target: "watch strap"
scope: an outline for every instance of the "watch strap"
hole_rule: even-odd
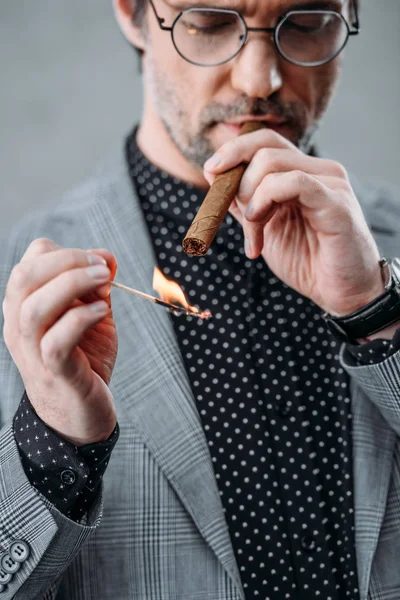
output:
[[[396,285],[390,289],[364,307],[350,314],[343,317],[334,317],[325,312],[323,316],[331,330],[345,338],[347,341],[365,338],[383,329],[400,320],[400,290]]]

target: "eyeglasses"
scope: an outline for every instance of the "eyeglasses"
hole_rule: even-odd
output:
[[[237,56],[248,40],[248,31],[263,32],[272,34],[275,45],[280,55],[292,64],[304,67],[316,67],[332,61],[345,47],[350,36],[360,32],[356,0],[351,0],[354,11],[355,18],[351,28],[341,13],[331,10],[292,10],[281,17],[274,28],[249,28],[242,15],[235,10],[210,8],[190,8],[179,13],[170,28],[164,25],[165,19],[158,16],[153,0],[149,0],[159,25],[162,30],[171,32],[172,42],[179,55],[188,62],[200,66],[217,66],[225,63]]]

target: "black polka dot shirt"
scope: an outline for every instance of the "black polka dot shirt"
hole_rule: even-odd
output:
[[[339,361],[340,342],[327,331],[320,308],[285,285],[270,271],[262,258],[251,261],[245,256],[242,229],[232,216],[227,216],[209,253],[204,257],[188,257],[183,253],[181,242],[204,197],[204,192],[159,170],[144,157],[138,148],[134,131],[127,141],[126,152],[133,184],[139,196],[160,269],[184,288],[190,303],[211,311],[215,317],[210,321],[171,315],[176,336],[190,381],[208,443],[221,498],[246,597],[276,600],[314,598],[328,600],[359,599],[354,544],[351,444],[351,414],[349,380]],[[390,349],[390,343],[377,342],[355,347],[354,361],[382,360]]]
[[[136,129],[127,140],[126,151],[133,185],[138,193],[160,267],[165,275],[176,280],[185,290],[191,303],[212,311],[215,319],[208,321],[171,316],[206,436],[235,553],[247,598],[291,599],[316,596],[326,599],[358,598],[354,546],[351,456],[351,417],[348,379],[338,360],[339,343],[326,329],[318,307],[286,286],[271,273],[262,259],[251,261],[244,254],[242,228],[228,215],[208,255],[200,258],[189,258],[182,252],[181,241],[204,197],[204,192],[163,172],[147,161],[136,146]],[[14,431],[25,471],[32,484],[62,512],[74,520],[80,520],[92,503],[118,436],[118,426],[106,442],[76,448],[42,423],[25,394],[14,418]],[[380,362],[400,348],[400,329],[392,342],[378,340],[362,346],[346,346],[355,365]]]

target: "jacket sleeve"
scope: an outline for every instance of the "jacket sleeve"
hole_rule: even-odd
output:
[[[400,432],[400,351],[396,351],[392,354],[389,347],[387,358],[382,361],[375,352],[376,348],[373,342],[367,344],[372,351],[368,364],[357,364],[347,344],[342,345],[340,353],[340,359],[342,366],[374,404],[378,408],[391,429],[399,436]],[[399,228],[400,218],[400,191],[398,187],[376,179],[372,179],[362,184],[356,177],[352,176],[352,183],[356,194],[361,203],[362,208],[368,224],[378,246],[381,257],[391,258],[400,255],[400,232]],[[376,339],[374,343],[380,343]]]
[[[340,361],[343,367],[380,411],[390,427],[400,436],[400,349],[396,352],[381,362],[362,366],[354,366],[354,359],[349,353],[344,343],[340,352]]]
[[[102,510],[102,483],[95,500],[86,516],[86,522],[78,523],[66,517],[60,512],[30,484],[22,465],[11,422],[5,425],[0,432],[0,513],[1,525],[0,532],[1,572],[3,590],[0,597],[3,600],[38,600],[42,598],[52,598],[53,594],[49,595],[51,587],[55,588],[55,583],[59,581],[64,571],[99,524]]]
[[[15,228],[11,234],[0,235],[0,415],[1,419],[0,446],[0,600],[54,600],[64,572],[85,543],[99,525],[102,512],[103,483],[101,483],[90,509],[80,521],[76,522],[63,514],[31,484],[25,473],[13,429],[13,418],[24,391],[24,385],[19,372],[4,342],[3,331],[4,320],[1,308],[11,270],[20,260],[32,240],[41,237],[47,237],[62,245],[62,232],[67,224],[61,223],[48,231],[41,224],[41,219],[35,218]]]

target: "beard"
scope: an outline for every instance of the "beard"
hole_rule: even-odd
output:
[[[287,139],[305,153],[309,153],[312,148],[313,138],[321,123],[322,118],[332,97],[337,77],[331,73],[321,77],[318,98],[314,111],[315,115],[311,120],[304,105],[295,101],[283,101],[277,91],[266,99],[260,98],[252,99],[242,93],[234,101],[227,104],[212,100],[202,110],[195,130],[193,131],[192,118],[187,101],[190,90],[186,90],[179,82],[173,82],[166,71],[159,67],[148,52],[146,74],[156,111],[171,139],[182,155],[201,172],[205,163],[216,151],[210,138],[210,132],[218,123],[243,116],[265,117],[272,116],[286,120],[291,133]]]

